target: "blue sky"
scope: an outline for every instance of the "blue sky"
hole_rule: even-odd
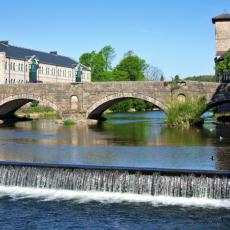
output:
[[[113,64],[116,65],[123,56],[126,51],[132,50],[149,63],[162,69],[168,79],[177,74],[183,77],[191,75],[210,74],[214,74],[215,38],[215,33],[214,26],[211,21],[211,18],[222,13],[226,10],[230,13],[230,0],[112,0],[41,0],[37,1],[21,0],[1,1],[0,26],[0,40],[9,40],[11,44],[24,47],[45,51],[56,50],[61,54],[78,59],[82,53],[94,50],[99,50],[106,45],[111,45],[115,50],[117,54]]]

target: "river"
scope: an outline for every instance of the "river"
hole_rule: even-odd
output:
[[[194,128],[187,130],[170,129],[164,124],[165,117],[162,112],[156,111],[154,112],[107,114],[107,121],[97,125],[88,125],[80,124],[68,127],[58,124],[53,120],[37,120],[25,122],[19,122],[13,125],[0,125],[0,161],[9,161],[38,162],[75,164],[80,165],[115,166],[142,167],[184,169],[230,170],[230,130],[228,125],[216,125],[212,119],[206,118],[203,129]],[[75,191],[48,189],[37,189],[0,186],[0,225],[7,229],[129,229],[229,229],[230,223],[230,200],[214,200],[210,199],[165,197],[154,197],[143,195],[85,191],[79,192]]]

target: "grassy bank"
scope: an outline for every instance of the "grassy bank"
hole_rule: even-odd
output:
[[[201,115],[205,109],[206,105],[206,101],[202,98],[198,99],[186,99],[186,100],[182,102],[178,101],[173,103],[168,107],[166,117],[167,115],[166,122],[169,127],[186,128],[199,124],[202,122]]]
[[[30,107],[23,109],[19,109],[16,113],[17,116],[23,116],[31,118],[59,118],[59,114],[51,108],[39,107]]]

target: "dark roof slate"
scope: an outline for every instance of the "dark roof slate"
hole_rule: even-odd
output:
[[[0,52],[5,52],[7,57],[24,60],[34,55],[38,58],[40,63],[41,63],[60,66],[65,67],[72,68],[78,64],[76,61],[70,58],[65,56],[57,55],[53,52],[54,53],[48,53],[34,50],[30,49],[13,46],[8,44],[9,45],[0,42]]]
[[[230,21],[230,14],[224,13],[226,14],[222,14],[212,18],[212,22],[215,23],[217,21]]]

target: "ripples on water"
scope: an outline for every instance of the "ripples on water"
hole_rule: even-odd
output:
[[[9,126],[1,127],[0,132],[0,160],[8,160],[40,162],[64,163],[102,165],[144,167],[177,168],[189,169],[226,170],[230,169],[230,132],[229,126],[220,125],[216,126],[212,121],[207,120],[203,129],[180,130],[167,128],[164,123],[165,115],[161,112],[148,112],[144,113],[120,114],[110,114],[107,121],[98,125],[79,125],[71,127],[64,127],[50,120],[44,120],[28,122],[20,122],[11,127]],[[220,136],[224,137],[220,142]]]
[[[183,198],[158,197],[144,196],[146,195],[100,193],[94,192],[75,192],[71,191],[38,189],[0,187],[0,224],[6,229],[131,229],[171,229],[229,229],[230,219],[230,215],[229,210],[230,206],[229,201]]]
[[[95,126],[86,126],[82,125],[71,127],[64,127],[48,120],[17,123],[13,126],[2,126],[0,130],[0,160],[10,160],[40,162],[65,163],[149,167],[230,170],[230,126],[216,125],[211,121],[207,120],[204,129],[193,129],[181,131],[167,128],[164,123],[164,114],[160,112],[150,112],[148,113],[120,114],[108,115],[109,120],[102,124]],[[201,198],[185,198],[101,192],[89,191],[77,191],[12,187],[0,186],[0,224],[6,229],[144,229],[229,229],[230,223],[230,200],[216,200]],[[221,142],[219,136],[223,137]]]

